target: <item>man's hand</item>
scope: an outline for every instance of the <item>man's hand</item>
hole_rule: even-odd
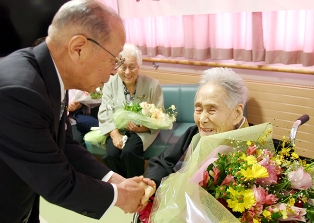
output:
[[[125,178],[120,175],[116,173],[113,173],[113,174],[109,180],[107,182],[109,183],[116,184],[116,185],[121,183],[125,180],[127,179]]]
[[[114,205],[120,208],[126,213],[133,213],[139,211],[142,206],[141,201],[145,193],[144,189],[141,185],[140,187],[140,182],[143,182],[143,176],[139,177],[135,177],[131,178],[125,180],[119,184],[117,184],[118,194],[117,203]]]

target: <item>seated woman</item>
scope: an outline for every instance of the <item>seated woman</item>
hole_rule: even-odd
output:
[[[104,86],[101,107],[100,105],[98,116],[100,129],[103,135],[110,134],[106,142],[106,154],[103,158],[104,163],[113,171],[127,178],[144,174],[144,152],[157,136],[160,131],[149,129],[144,126],[138,126],[133,122],[129,122],[125,131],[119,131],[114,124],[112,117],[114,110],[115,103],[121,106],[125,104],[129,104],[133,101],[146,101],[147,103],[154,104],[158,107],[164,107],[163,93],[160,85],[158,81],[150,77],[140,74],[139,73],[142,60],[141,56],[141,52],[135,45],[129,44],[125,44],[124,48],[121,54],[125,59],[124,64],[116,70],[119,75],[111,76],[109,80]],[[123,147],[123,136],[127,135],[127,140]]]
[[[151,158],[146,171],[145,176],[155,181],[157,187],[159,186],[163,177],[165,177],[179,169],[178,165],[179,161],[184,159],[185,154],[190,144],[194,149],[201,137],[245,127],[249,126],[243,114],[248,95],[248,90],[242,78],[232,70],[227,68],[213,68],[204,71],[199,88],[196,94],[194,106],[194,120],[196,125],[189,128],[187,130],[180,138],[177,143],[158,156]]]

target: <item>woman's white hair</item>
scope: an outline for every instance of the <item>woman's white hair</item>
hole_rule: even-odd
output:
[[[128,43],[126,43],[123,48],[123,51],[121,53],[122,57],[125,57],[130,56],[135,57],[138,65],[141,65],[142,63],[142,53],[140,49],[136,46],[132,44]]]
[[[233,108],[238,104],[242,104],[245,106],[247,101],[248,95],[248,90],[243,79],[231,69],[229,68],[213,68],[204,71],[201,79],[200,84],[198,91],[204,85],[209,83],[223,88],[226,95],[224,103],[231,109]]]

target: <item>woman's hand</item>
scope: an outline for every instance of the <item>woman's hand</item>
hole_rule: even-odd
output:
[[[74,102],[70,102],[67,107],[67,110],[71,112],[73,112],[79,110],[82,106],[83,105],[79,102],[72,101]]]
[[[119,149],[122,150],[123,143],[122,139],[123,135],[121,135],[119,131],[117,130],[119,129],[114,129],[116,130],[112,130],[110,133],[110,137],[112,138],[113,145]]]
[[[147,132],[150,130],[146,127],[141,125],[142,126],[137,126],[135,123],[131,122],[129,122],[126,128],[127,128],[128,131],[138,133]]]
[[[150,178],[144,178],[142,182],[138,183],[144,188],[145,192],[145,193],[142,199],[141,200],[141,204],[139,208],[141,210],[143,210],[146,206],[148,202],[150,197],[156,192],[156,185],[154,181],[149,179]]]

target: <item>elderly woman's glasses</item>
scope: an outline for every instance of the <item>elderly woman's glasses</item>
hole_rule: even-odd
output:
[[[98,42],[93,39],[89,38],[86,39],[96,44],[106,51],[108,53],[114,57],[115,59],[115,64],[116,62],[114,69],[115,70],[117,69],[124,63],[125,59],[124,57],[123,59],[121,54],[119,54],[119,58],[114,56],[114,55],[105,48],[98,43]]]

